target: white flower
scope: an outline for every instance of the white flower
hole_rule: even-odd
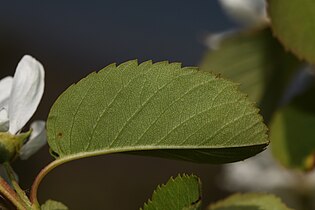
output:
[[[228,15],[235,20],[247,26],[255,26],[267,23],[269,22],[269,20],[267,16],[266,7],[266,1],[264,0],[219,0],[220,3],[223,8]]]
[[[301,194],[310,196],[314,194],[315,180],[315,171],[305,174],[299,171],[287,170],[275,161],[269,149],[255,156],[244,161],[225,165],[223,168],[223,187],[228,190],[233,191],[251,191],[268,192],[276,194],[289,204],[296,206],[300,206],[300,198]]]
[[[42,97],[44,90],[44,68],[38,61],[29,55],[25,55],[18,64],[14,77],[6,77],[0,80],[0,132],[7,132],[12,135],[18,135],[27,122],[28,122],[36,110]],[[46,139],[45,122],[41,121],[36,121],[31,124],[32,132],[27,142],[22,147],[19,154],[21,159],[27,159],[46,143]]]

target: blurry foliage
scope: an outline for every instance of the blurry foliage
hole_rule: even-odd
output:
[[[314,130],[315,126],[315,82],[311,88],[294,98],[292,102],[278,110],[270,126],[270,139],[272,142],[272,150],[273,154],[281,163],[287,167],[298,168],[307,171],[311,171],[315,165],[315,134]]]
[[[222,41],[218,43],[218,49],[210,50],[203,59],[201,65],[201,69],[205,71],[211,71],[221,75],[225,78],[229,79],[240,84],[241,90],[248,94],[251,100],[257,103],[261,109],[261,112],[267,123],[270,119],[271,115],[277,107],[281,100],[284,92],[301,63],[299,60],[290,53],[286,52],[282,45],[273,37],[269,27],[264,27],[256,29],[247,29],[243,31],[232,33],[222,38]]]
[[[268,12],[270,16],[271,20],[271,27],[274,34],[281,42],[285,48],[293,52],[298,57],[302,59],[311,64],[315,64],[315,45],[314,32],[315,18],[314,13],[315,5],[315,1],[305,0],[298,0],[300,1],[292,0],[268,0]]]
[[[249,193],[247,194],[236,194],[229,197],[223,200],[209,206],[208,210],[272,210],[270,209],[279,210],[292,210],[282,203],[280,199],[272,195],[265,194],[261,193]]]
[[[257,103],[260,108],[260,112],[269,126],[272,152],[274,157],[284,168],[279,167],[279,171],[284,170],[289,174],[301,181],[301,187],[296,188],[295,196],[299,203],[298,208],[307,210],[313,208],[311,202],[313,190],[303,189],[302,183],[307,183],[314,172],[315,162],[315,82],[314,77],[315,71],[313,66],[315,59],[315,30],[315,21],[313,13],[315,6],[315,2],[305,0],[301,1],[271,0],[268,3],[269,23],[260,25],[253,25],[242,30],[223,33],[216,35],[210,35],[208,41],[211,48],[207,52],[200,65],[204,71],[213,71],[222,76],[240,84],[241,90],[248,94],[250,99]],[[222,4],[233,11],[234,16],[238,15],[236,7],[231,7],[233,1],[221,0]],[[234,1],[235,5],[245,1]],[[261,166],[262,169],[269,166]],[[305,74],[306,68],[309,73]],[[250,6],[252,2],[246,4]]]
[[[213,71],[222,76],[240,84],[241,90],[248,94],[251,100],[258,104],[264,117],[266,124],[272,120],[271,131],[271,143],[274,153],[285,166],[310,171],[314,166],[313,154],[315,150],[315,145],[313,142],[315,138],[315,133],[310,130],[315,128],[314,114],[315,88],[305,87],[304,83],[295,84],[298,73],[303,70],[308,64],[300,60],[300,54],[295,51],[295,42],[300,53],[305,55],[310,54],[315,55],[315,52],[309,51],[314,49],[315,36],[313,36],[314,32],[315,22],[309,14],[310,8],[315,8],[314,3],[307,2],[285,1],[287,3],[281,3],[281,0],[269,1],[270,23],[265,26],[256,26],[247,28],[243,30],[225,34],[218,39],[216,44],[217,48],[209,50],[201,63],[201,68],[206,71]],[[304,94],[300,96],[302,89],[306,89]],[[282,42],[282,38],[285,40],[287,35],[287,41]],[[292,51],[290,44],[294,44]],[[312,57],[308,61],[312,64]],[[288,88],[293,86],[293,91]],[[292,23],[299,21],[296,25]],[[307,11],[305,15],[302,11]],[[289,53],[287,49],[291,49]],[[309,68],[314,72],[313,68]],[[311,73],[308,77],[312,77]]]

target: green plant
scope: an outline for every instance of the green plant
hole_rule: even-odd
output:
[[[269,125],[272,150],[274,157],[286,167],[301,174],[314,168],[314,136],[312,132],[315,122],[314,117],[313,80],[309,87],[303,85],[293,92],[288,89],[305,63],[314,64],[314,48],[309,46],[303,38],[307,37],[310,43],[314,43],[313,34],[314,21],[290,25],[303,19],[301,13],[315,7],[315,3],[303,0],[298,4],[294,1],[274,0],[268,2],[269,19],[266,14],[263,2],[258,16],[251,10],[252,2],[239,1],[239,5],[227,0],[220,1],[234,16],[245,15],[247,24],[244,30],[211,37],[209,43],[213,49],[208,52],[199,68],[191,67],[182,67],[180,63],[158,62],[147,61],[139,64],[136,60],[109,65],[98,72],[92,73],[77,83],[69,87],[56,101],[51,109],[47,122],[47,136],[44,121],[34,122],[28,132],[21,133],[22,129],[34,113],[41,99],[44,88],[44,70],[42,65],[32,57],[26,55],[19,63],[14,78],[8,77],[0,80],[0,162],[5,171],[0,178],[0,194],[18,209],[26,209],[59,210],[68,209],[64,204],[52,200],[40,205],[37,199],[38,188],[43,178],[56,167],[70,161],[87,157],[117,153],[160,157],[202,163],[222,164],[240,161],[251,157],[265,150],[269,143],[266,124]],[[142,208],[144,210],[159,209],[164,210],[201,209],[201,186],[199,177],[183,174],[169,180],[165,185],[159,186]],[[46,135],[51,154],[55,159],[38,174],[28,195],[20,187],[11,164],[16,158],[27,159],[46,143]],[[243,210],[274,209],[281,210],[290,209],[274,195],[263,193],[237,194],[209,206],[209,210]],[[280,176],[278,166],[269,161],[266,170],[273,172],[269,177],[272,186],[276,186],[278,182],[272,182],[273,176]],[[251,168],[261,173],[255,166],[262,163],[252,158]],[[250,174],[248,166],[243,167],[244,175],[241,179]],[[273,160],[265,151],[262,161]],[[309,202],[300,208],[310,209],[313,204]],[[307,198],[313,191],[302,191]],[[306,175],[300,175],[301,180],[306,180]],[[282,15],[290,11],[287,19]],[[254,106],[256,101],[261,111]],[[234,173],[235,169],[229,171]]]

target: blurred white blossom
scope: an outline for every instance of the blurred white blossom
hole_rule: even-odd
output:
[[[222,178],[224,188],[230,191],[242,191],[267,192],[276,194],[289,203],[297,207],[301,205],[300,196],[309,196],[314,195],[315,181],[315,172],[304,173],[300,171],[289,170],[281,166],[273,157],[269,149],[267,150],[255,156],[243,161],[225,165],[223,168],[223,174]]]
[[[283,167],[275,161],[269,149],[253,157],[248,159],[240,162],[229,164],[224,167],[224,178],[226,186],[229,190],[248,190],[252,191],[256,190],[263,191],[273,191],[274,189],[285,188],[297,189],[303,185],[305,185],[306,188],[315,186],[315,174],[314,172],[306,174],[298,171],[292,171],[287,169]]]
[[[266,4],[267,4],[265,0],[219,0],[220,3],[225,12],[234,20],[238,22],[243,26],[247,28],[253,28],[262,26],[269,23],[269,19],[267,15],[266,8]],[[221,41],[233,35],[239,31],[237,30],[230,30],[226,31],[217,33],[213,33],[207,36],[205,40],[205,43],[210,49],[215,50],[219,48]]]
[[[267,23],[269,22],[269,20],[267,16],[266,8],[266,4],[267,4],[265,0],[219,0],[220,3],[226,13],[234,20],[246,26],[255,26]]]

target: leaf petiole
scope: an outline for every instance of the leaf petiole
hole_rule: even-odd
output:
[[[37,193],[39,185],[45,176],[52,170],[58,166],[68,161],[64,159],[57,159],[49,164],[44,168],[43,168],[37,176],[35,180],[32,185],[30,196],[30,198],[31,204],[34,209],[40,209],[39,204],[37,198]]]

